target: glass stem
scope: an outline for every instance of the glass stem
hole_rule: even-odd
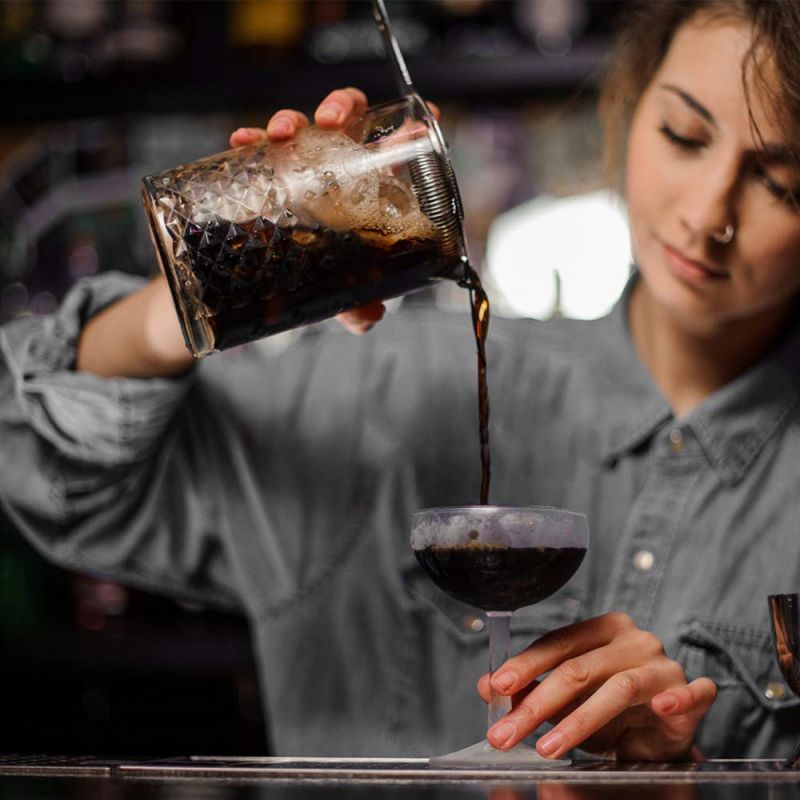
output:
[[[510,650],[510,622],[512,612],[493,612],[487,612],[489,624],[489,640],[490,658],[489,669],[490,677],[508,659]],[[498,694],[490,688],[490,700],[488,714],[488,726],[490,727],[511,710],[511,697]]]

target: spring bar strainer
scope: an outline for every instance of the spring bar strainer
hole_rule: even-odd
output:
[[[462,228],[463,208],[453,168],[447,153],[446,142],[436,119],[430,112],[414,86],[397,41],[392,30],[384,0],[372,0],[373,15],[384,42],[387,53],[393,68],[400,93],[406,97],[412,98],[425,117],[425,122],[431,130],[436,152],[425,152],[413,158],[408,165],[414,191],[421,208],[441,233],[443,250],[449,255],[464,254],[464,248]]]

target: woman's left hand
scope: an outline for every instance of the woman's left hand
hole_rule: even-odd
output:
[[[496,693],[512,696],[512,710],[489,730],[487,738],[494,747],[509,749],[548,720],[557,724],[535,744],[541,755],[556,759],[575,747],[621,760],[681,760],[691,758],[695,730],[716,697],[716,686],[709,678],[699,678],[688,684],[681,666],[666,656],[661,641],[653,634],[639,629],[627,614],[613,612],[553,631],[508,660],[492,675],[491,686]],[[488,673],[478,683],[478,692],[487,703],[491,692]]]

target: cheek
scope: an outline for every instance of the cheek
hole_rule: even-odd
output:
[[[751,286],[767,288],[779,293],[797,289],[800,285],[800,219],[785,230],[776,229],[775,225],[762,225],[758,234],[748,237],[747,232],[743,231],[740,243],[742,259],[747,266],[744,272]]]
[[[629,141],[626,167],[625,196],[634,251],[639,257],[642,249],[646,247],[651,232],[658,229],[665,218],[669,205],[668,176],[659,168],[662,160],[657,150],[657,146],[644,128],[642,120],[634,120]]]
[[[648,246],[653,244],[652,234],[657,225],[657,220],[663,216],[659,211],[658,200],[651,188],[652,182],[646,173],[647,165],[638,166],[633,158],[628,161],[629,169],[625,189],[625,196],[632,251],[634,257],[639,267],[643,268]]]

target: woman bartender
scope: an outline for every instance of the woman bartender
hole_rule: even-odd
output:
[[[514,696],[514,710],[488,733],[494,746],[508,748],[549,720],[555,726],[537,745],[544,756],[558,757],[575,746],[623,759],[681,759],[698,753],[751,757],[790,749],[800,730],[762,690],[772,668],[766,617],[766,594],[800,584],[800,537],[796,537],[800,342],[795,303],[800,280],[800,7],[791,1],[671,2],[630,7],[603,95],[612,147],[624,146],[624,184],[637,270],[617,308],[602,321],[496,322],[490,340],[496,503],[555,505],[588,512],[593,534],[588,561],[565,590],[518,620],[515,655],[491,679],[496,690]],[[357,339],[318,325],[281,353],[256,346],[190,363],[162,278],[142,286],[108,274],[77,285],[53,317],[15,321],[0,333],[0,433],[7,465],[0,473],[0,497],[19,529],[48,557],[70,568],[95,571],[148,588],[243,609],[251,622],[274,743],[280,753],[369,755],[445,753],[480,737],[483,719],[469,694],[486,655],[480,635],[463,627],[465,609],[439,595],[415,567],[407,542],[410,515],[420,507],[473,501],[474,354],[465,321],[442,313],[401,312]],[[320,127],[339,128],[367,105],[362,92],[347,88],[329,94],[314,114]],[[239,129],[231,144],[290,137],[308,121],[298,111],[282,110],[261,130]],[[382,307],[370,307],[344,316],[345,327],[363,333],[382,318]],[[487,698],[487,675],[477,688]]]

